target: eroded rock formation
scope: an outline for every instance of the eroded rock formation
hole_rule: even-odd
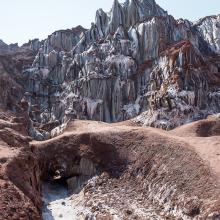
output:
[[[219,15],[204,18],[195,23],[185,20],[176,20],[156,4],[154,0],[129,0],[122,4],[115,0],[109,14],[99,9],[89,31],[79,26],[73,29],[56,31],[46,39],[42,41],[35,39],[20,47],[16,45],[8,45],[0,40],[0,219],[42,219],[42,181],[66,183],[73,193],[69,201],[76,209],[75,214],[77,218],[102,220],[107,219],[206,219],[215,220],[220,218],[220,191],[219,138],[220,130],[219,115],[181,127],[170,132],[152,128],[138,128],[137,125],[148,126],[169,130],[186,123],[220,112],[220,24]],[[129,121],[109,125],[101,122],[80,121],[71,119],[84,119],[108,122]]]
[[[154,0],[131,0],[121,4],[115,0],[109,14],[100,9],[96,13],[95,21],[89,30],[85,30],[81,26],[68,30],[56,31],[44,41],[33,40],[27,44],[34,51],[38,52],[31,66],[23,69],[22,76],[23,80],[21,84],[24,90],[24,100],[30,104],[29,113],[34,125],[39,133],[33,132],[36,139],[44,139],[59,133],[62,128],[57,126],[64,126],[72,118],[86,119],[110,122],[122,121],[142,115],[134,120],[143,125],[148,125],[170,129],[190,121],[205,117],[210,114],[219,112],[219,103],[220,62],[219,33],[220,28],[219,16],[213,16],[202,19],[194,24],[186,20],[176,20],[156,4]],[[41,124],[49,126],[49,130],[40,128]]]
[[[132,121],[110,125],[98,122],[79,121],[75,120],[69,124],[65,132],[60,136],[44,142],[31,142],[30,138],[17,132],[15,124],[9,128],[8,123],[1,121],[0,138],[0,147],[1,153],[0,158],[1,192],[0,219],[40,219],[42,209],[41,190],[43,181],[55,182],[60,181],[66,182],[73,193],[68,200],[72,207],[72,217],[76,219],[139,219],[208,219],[212,220],[219,219],[220,213],[220,190],[219,147],[220,142],[219,135],[220,120],[216,117],[179,128],[170,132],[157,129],[135,127]],[[54,211],[61,211],[55,216],[66,216],[66,203],[62,202],[63,209],[56,207]]]

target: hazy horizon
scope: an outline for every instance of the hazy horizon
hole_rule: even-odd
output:
[[[76,1],[78,0],[64,0],[60,1],[48,0],[40,0],[36,1],[24,0],[8,0],[1,4],[2,9],[0,16],[0,37],[6,44],[14,43],[18,43],[21,45],[29,40],[34,38],[45,39],[50,34],[57,30],[71,28],[80,25],[86,28],[90,28],[91,22],[94,22],[95,18],[95,13],[97,9],[101,8],[105,11],[109,11],[112,5],[113,0],[94,0],[94,2],[86,0]],[[155,0],[158,4],[176,18],[182,18],[194,21],[205,16],[211,15],[220,14],[220,7],[219,0],[202,1],[196,0],[193,1],[189,0],[180,1],[172,0]],[[124,2],[123,0],[118,2]]]

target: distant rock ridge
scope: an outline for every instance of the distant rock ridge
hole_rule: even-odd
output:
[[[220,109],[220,19],[219,15],[206,17],[195,23],[182,19],[176,20],[152,0],[128,0],[122,4],[114,0],[112,8],[108,14],[101,9],[97,10],[95,17],[95,22],[91,24],[91,28],[87,30],[80,26],[72,29],[56,31],[43,41],[35,40],[29,42],[26,46],[37,53],[31,66],[23,68],[21,84],[24,90],[23,100],[29,103],[29,114],[35,128],[31,133],[36,139],[42,140],[47,137],[56,135],[69,120],[73,118],[95,120],[109,122],[123,121],[132,118],[141,125],[158,127],[166,129],[171,129],[185,123],[205,117],[210,114],[218,113]],[[50,130],[43,130],[41,125],[54,124]],[[60,126],[55,128],[55,124]]]
[[[17,43],[8,45],[2,40],[0,38],[0,54],[9,52],[16,51],[19,47]]]

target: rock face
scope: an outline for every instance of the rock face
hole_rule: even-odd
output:
[[[203,56],[193,47],[191,42],[187,40],[188,41],[181,41],[164,51],[157,60],[153,70],[150,74],[148,90],[145,96],[148,103],[147,106],[151,106],[149,110],[143,113],[134,120],[147,125],[151,125],[155,127],[161,127],[167,129],[171,129],[192,120],[203,118],[212,113],[219,112],[219,86],[220,81],[219,66],[219,62],[210,58],[205,60]]]
[[[220,15],[216,16],[211,16],[203,18],[195,24],[198,29],[202,35],[202,36],[204,39],[209,45],[213,51],[219,54],[220,52]]]
[[[21,77],[19,84],[23,89],[23,100],[29,103],[29,113],[34,129],[30,129],[30,135],[39,140],[46,139],[60,133],[65,127],[67,122],[73,118],[95,120],[109,122],[117,122],[133,118],[137,122],[142,125],[171,129],[187,122],[199,119],[220,111],[219,101],[220,95],[220,43],[219,39],[220,29],[220,21],[219,16],[212,16],[201,19],[195,23],[185,20],[176,20],[165,11],[152,0],[129,0],[122,4],[114,0],[111,11],[107,13],[100,9],[96,12],[95,21],[88,31],[79,26],[70,30],[56,31],[46,39],[42,41],[35,39],[16,50],[21,51],[27,48],[37,54],[31,65],[23,65]]]
[[[115,122],[133,118],[141,114],[136,120],[143,125],[148,125],[170,129],[190,121],[205,117],[209,114],[219,112],[220,59],[219,38],[220,25],[218,16],[207,17],[194,24],[186,20],[176,20],[156,4],[154,0],[131,0],[121,4],[115,0],[109,14],[100,9],[97,11],[95,21],[87,31],[80,26],[71,30],[53,32],[44,42],[34,41],[30,44],[32,49],[37,50],[39,47],[38,53],[31,67],[23,69],[23,86],[25,93],[25,99],[30,105],[30,115],[35,124],[45,124],[56,123],[60,125],[73,118],[99,120],[109,122]]]

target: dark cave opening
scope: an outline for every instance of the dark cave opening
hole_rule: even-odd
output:
[[[64,188],[68,189],[68,187],[67,180],[64,178],[59,178],[61,179],[56,179],[52,181],[49,182],[50,184],[55,186]]]

